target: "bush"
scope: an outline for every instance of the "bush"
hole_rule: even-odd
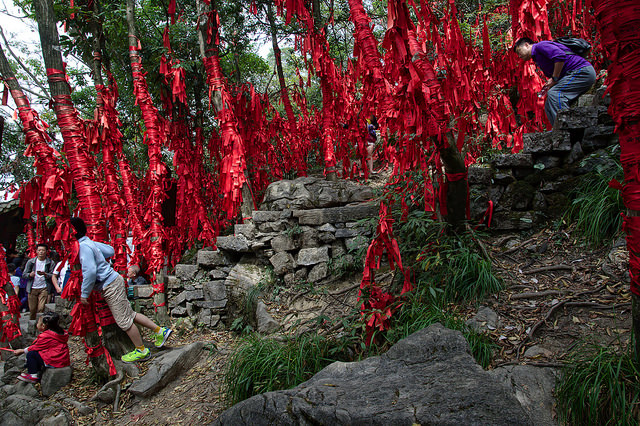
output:
[[[583,343],[572,350],[556,387],[556,394],[560,417],[569,424],[638,425],[638,408],[640,393],[639,370],[635,364],[631,346],[626,350],[622,351],[613,346],[602,346],[591,343]]]

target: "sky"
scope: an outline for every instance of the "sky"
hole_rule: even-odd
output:
[[[8,42],[9,46],[0,38],[0,42],[8,59],[14,60],[8,48],[24,62],[29,58],[37,58],[41,60],[40,43],[36,23],[26,18],[21,18],[25,15],[18,7],[14,6],[12,0],[0,0],[0,26]],[[15,106],[10,98],[8,106],[0,106],[2,113],[6,118],[10,118],[15,108]],[[33,95],[26,93],[33,105],[34,109],[41,111],[46,105],[36,103]],[[35,91],[37,88],[26,85],[27,88]],[[27,84],[27,81],[21,81],[21,86]]]

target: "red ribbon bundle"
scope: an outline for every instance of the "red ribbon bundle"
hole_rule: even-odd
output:
[[[19,327],[20,309],[20,302],[15,294],[8,296],[8,295],[4,288],[4,284],[0,285],[0,304],[3,304],[8,308],[0,313],[0,329],[2,333],[0,336],[0,342],[10,342],[22,334]],[[10,282],[9,274],[7,267],[4,247],[0,244],[0,283],[7,283]]]
[[[615,122],[620,141],[621,153],[620,159],[623,167],[625,180],[622,192],[625,207],[640,212],[640,34],[638,30],[640,26],[640,4],[633,0],[595,0],[596,18],[601,35],[603,49],[611,63],[608,69],[607,84],[611,99],[609,111]],[[640,217],[623,215],[624,219],[623,228],[627,234],[631,282],[631,290],[635,295],[640,296],[640,222]]]
[[[367,338],[366,345],[370,344],[372,336],[376,329],[380,331],[388,329],[390,319],[394,311],[399,307],[394,296],[383,291],[375,284],[374,270],[380,269],[382,256],[386,252],[391,270],[397,266],[404,276],[404,282],[401,294],[411,291],[412,287],[409,277],[409,271],[403,268],[398,243],[393,237],[392,232],[393,219],[389,213],[387,206],[383,201],[380,206],[380,219],[378,224],[376,237],[367,250],[365,265],[358,298],[362,300],[361,313],[365,321]]]
[[[204,58],[204,62],[207,73],[207,80],[210,95],[215,91],[220,93],[223,108],[217,113],[220,124],[222,139],[222,159],[220,171],[220,187],[223,198],[222,208],[227,214],[227,218],[232,218],[236,215],[237,209],[242,200],[242,187],[247,181],[245,175],[246,167],[244,144],[237,130],[237,121],[234,113],[230,107],[231,100],[224,83],[224,79],[218,58],[215,54]]]

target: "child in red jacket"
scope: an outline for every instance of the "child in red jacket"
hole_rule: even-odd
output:
[[[38,319],[37,328],[41,332],[32,345],[24,349],[19,349],[14,352],[17,356],[26,352],[26,360],[28,373],[22,373],[17,379],[31,383],[35,383],[39,381],[40,373],[47,367],[60,368],[70,366],[70,359],[68,343],[68,333],[59,326],[59,315],[54,312],[47,312]]]

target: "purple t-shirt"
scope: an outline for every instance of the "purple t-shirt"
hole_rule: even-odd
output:
[[[532,57],[536,64],[543,72],[545,76],[549,78],[552,76],[555,62],[565,62],[561,72],[560,78],[564,77],[567,73],[591,65],[587,60],[578,55],[572,53],[569,48],[557,42],[546,41],[542,41],[532,45]]]

